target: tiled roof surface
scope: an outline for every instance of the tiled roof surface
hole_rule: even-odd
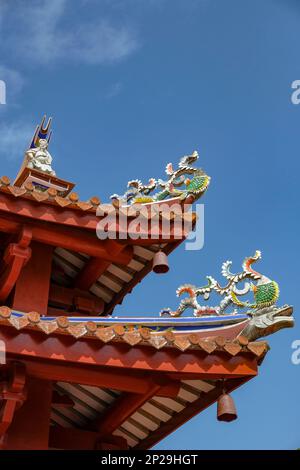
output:
[[[197,333],[183,334],[174,334],[171,330],[158,334],[153,333],[149,328],[128,328],[121,325],[110,326],[108,327],[99,326],[93,322],[85,321],[78,323],[71,323],[66,316],[57,317],[55,320],[47,321],[43,320],[37,312],[31,312],[20,317],[13,316],[10,308],[6,307],[0,307],[0,323],[12,326],[17,330],[24,329],[31,329],[40,331],[46,335],[57,334],[69,335],[75,338],[88,338],[98,340],[103,343],[118,342],[126,343],[133,347],[137,345],[147,345],[159,349],[166,347],[176,348],[182,351],[190,349],[197,349],[209,354],[220,351],[225,352],[231,356],[246,352],[259,358],[264,356],[268,349],[268,345],[265,341],[253,342],[249,342],[245,337],[241,336],[234,340],[228,340],[221,336],[213,339],[204,339],[199,337]]]
[[[2,176],[0,179],[0,192],[10,194],[17,198],[21,197],[22,198],[27,199],[41,203],[45,203],[58,206],[63,208],[67,207],[83,211],[90,211],[95,212],[101,202],[99,198],[95,196],[90,198],[88,201],[80,201],[78,194],[75,191],[64,197],[59,196],[57,190],[52,188],[42,192],[31,183],[26,183],[24,187],[20,187],[12,185],[8,176]]]
[[[65,208],[87,212],[96,213],[97,209],[101,206],[101,211],[104,215],[109,212],[109,208],[112,206],[117,210],[123,211],[129,217],[136,217],[137,213],[135,207],[139,205],[125,206],[120,207],[120,202],[115,199],[108,203],[102,203],[98,196],[92,196],[88,201],[81,201],[77,192],[72,192],[64,196],[59,195],[59,193],[56,189],[52,188],[42,191],[36,187],[30,182],[25,183],[22,187],[12,185],[8,176],[2,176],[0,179],[0,193],[8,194],[13,196],[16,198],[20,198],[58,207]],[[182,218],[190,219],[194,220],[194,215],[187,211],[182,213],[180,211],[176,215],[177,219],[182,214]],[[161,203],[164,204],[174,200],[170,199],[168,200],[162,200]],[[158,215],[163,219],[164,215],[162,212]],[[147,216],[146,212],[142,214]],[[174,198],[175,201],[179,198]],[[169,213],[167,216],[170,217]]]

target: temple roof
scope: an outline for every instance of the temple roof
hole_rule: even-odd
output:
[[[8,306],[0,307],[1,338],[5,344],[7,362],[3,367],[5,379],[12,377],[25,388],[26,378],[53,384],[54,392],[49,395],[48,414],[51,406],[49,449],[85,448],[96,449],[98,445],[120,444],[122,448],[148,449],[182,424],[255,376],[269,348],[265,341],[252,341],[294,324],[291,306],[276,307],[279,290],[277,282],[251,268],[261,257],[260,251],[245,259],[239,272],[231,273],[231,261],[224,261],[221,270],[225,285],[209,275],[207,285],[182,284],[176,292],[181,299],[176,309],[165,308],[154,317],[109,317],[115,307],[156,265],[166,268],[166,256],[184,241],[195,225],[198,216],[191,209],[192,203],[204,194],[211,179],[203,170],[193,167],[199,156],[196,151],[181,158],[175,169],[170,162],[166,168],[167,180],[150,178],[145,185],[139,180],[129,180],[125,194],[112,194],[110,204],[104,204],[95,196],[83,202],[73,190],[74,184],[58,178],[52,166],[52,157],[47,149],[50,138],[50,121],[43,120],[37,128],[17,178],[13,185],[6,176],[0,177],[0,215],[3,267],[1,278],[0,301]],[[217,306],[202,304],[217,294],[221,300]],[[186,309],[193,309],[193,316],[182,316]],[[254,294],[254,303],[241,298]],[[153,236],[152,219],[157,217]],[[141,227],[134,232],[132,221]],[[217,419],[229,420],[222,413]],[[10,394],[4,405],[10,406]],[[103,226],[99,236],[99,223]],[[164,231],[165,221],[169,230]]]
[[[90,283],[80,288],[105,302],[104,314],[111,314],[115,305],[122,302],[124,296],[151,271],[155,254],[160,250],[168,254],[182,242],[194,226],[197,216],[187,210],[178,211],[178,207],[190,207],[191,203],[203,195],[208,187],[210,179],[203,170],[193,166],[198,159],[198,152],[182,157],[175,168],[170,162],[166,168],[166,180],[150,178],[148,183],[144,184],[139,180],[128,181],[127,189],[123,195],[113,194],[108,204],[102,204],[99,196],[93,196],[86,200],[81,200],[78,194],[73,191],[75,184],[58,178],[52,167],[52,157],[47,149],[51,135],[51,118],[47,121],[45,115],[34,134],[16,179],[13,184],[7,176],[0,177],[0,209],[2,220],[2,232],[19,236],[21,228],[28,224],[40,233],[31,240],[55,246],[51,279],[54,284],[66,288],[73,288],[83,276],[93,263],[92,271],[95,272],[95,263],[105,261],[98,271],[102,273]],[[122,252],[110,260],[110,253],[117,251],[113,248],[105,253],[107,241],[98,240],[96,232],[99,221],[109,215],[112,209],[118,217],[126,216],[128,223],[122,225],[118,222],[118,247]],[[152,206],[159,210],[159,233],[157,237],[150,237],[147,230],[148,240],[144,240],[141,235],[138,240],[131,239],[128,233],[129,222],[140,213],[142,218],[150,223],[153,217]],[[190,228],[179,237],[174,236],[174,218],[184,224],[188,222]],[[161,228],[166,217],[171,222],[171,231],[167,236],[161,235]],[[177,207],[177,213],[172,215],[168,209],[171,204]],[[161,204],[165,205],[166,209],[160,210]]]
[[[57,190],[51,188],[42,192],[31,183],[25,183],[24,187],[13,186],[8,177],[2,176],[0,180],[0,195],[4,195],[0,202],[0,209],[3,214],[14,215],[14,222],[16,226],[26,222],[47,223],[50,231],[50,222],[52,227],[57,224],[74,229],[72,235],[78,234],[78,241],[77,246],[81,246],[79,241],[82,237],[79,230],[83,230],[97,241],[96,230],[100,218],[97,214],[97,209],[101,208],[103,215],[107,214],[112,206],[117,213],[126,211],[129,221],[135,209],[131,206],[119,208],[117,203],[102,205],[98,197],[94,196],[87,201],[81,201],[77,193],[72,192],[64,196],[59,195]],[[185,235],[179,239],[162,240],[144,241],[124,240],[120,243],[129,243],[133,248],[133,255],[127,263],[111,262],[90,288],[89,291],[97,297],[103,299],[106,305],[105,313],[111,313],[116,304],[122,302],[123,297],[152,270],[152,263],[155,253],[161,249],[168,254],[179,244],[184,241]],[[52,279],[56,284],[67,287],[72,284],[75,279],[88,263],[92,257],[86,251],[86,243],[82,241],[82,251],[70,249],[60,246],[55,249],[54,256]],[[188,219],[194,223],[196,219],[195,213],[183,213],[176,216]],[[150,212],[146,211],[144,217],[152,218]],[[164,215],[160,213],[160,221]],[[99,247],[103,243],[98,240]]]
[[[252,342],[241,336],[233,340],[217,337],[213,339],[203,339],[194,334],[174,336],[169,330],[162,335],[157,335],[145,327],[136,331],[117,326],[99,328],[87,321],[72,326],[65,316],[46,323],[35,311],[15,319],[12,309],[3,306],[0,310],[1,335],[8,340],[8,357],[25,360],[28,373],[40,377],[46,375],[58,395],[53,398],[51,409],[50,448],[61,448],[61,442],[70,442],[70,448],[74,448],[74,439],[79,438],[75,448],[87,448],[84,438],[91,434],[92,442],[103,432],[122,437],[130,448],[147,450],[186,421],[217,401],[225,384],[228,393],[254,377],[269,348],[265,341]],[[122,382],[122,389],[94,385],[103,381],[112,385]],[[131,392],[138,387],[138,393]]]
[[[202,410],[216,401],[219,393],[219,380],[192,380],[181,380],[178,395],[172,398],[154,395],[125,420],[113,433],[114,436],[121,436],[126,440],[130,449],[149,449],[171,432]],[[77,384],[71,384],[64,382],[58,382],[53,386],[58,393],[65,394],[73,400],[74,404],[72,408],[52,406],[51,421],[53,425],[53,434],[50,426],[50,435],[55,446],[56,435],[65,432],[60,428],[88,427],[90,423],[96,420],[101,421],[101,416],[108,412],[117,400],[122,396],[118,391],[111,389],[106,389]]]
[[[83,338],[89,340],[94,340],[99,341],[102,345],[110,343],[122,343],[133,347],[138,345],[143,346],[150,346],[158,350],[165,348],[173,348],[183,351],[190,349],[202,351],[205,354],[212,354],[215,352],[225,352],[230,356],[235,356],[241,353],[247,353],[256,357],[262,358],[268,350],[267,342],[263,341],[251,342],[244,336],[239,336],[234,339],[227,339],[221,335],[214,338],[204,338],[196,333],[191,333],[176,335],[170,329],[156,335],[150,328],[144,327],[135,328],[131,327],[126,327],[116,324],[107,327],[99,326],[95,323],[87,320],[72,324],[67,317],[62,316],[46,322],[37,312],[33,312],[15,317],[12,310],[8,307],[0,307],[0,324],[9,326],[17,330],[27,330],[38,331],[45,335],[66,335],[78,339]]]

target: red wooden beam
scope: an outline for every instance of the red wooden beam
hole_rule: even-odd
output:
[[[156,381],[161,384],[159,396],[173,397],[177,396],[180,386],[180,382],[171,378],[166,378],[162,382],[163,376],[152,372],[145,373],[138,371],[124,370],[117,368],[112,369],[105,367],[98,367],[87,365],[79,365],[72,363],[68,363],[62,364],[57,361],[46,361],[44,360],[25,358],[27,374],[32,377],[44,380],[50,380],[54,382],[65,381],[71,383],[86,385],[104,388],[108,388],[133,393],[144,394],[148,391],[150,381]],[[7,354],[7,362],[13,359],[12,354]]]
[[[102,438],[111,434],[124,422],[159,391],[161,385],[154,383],[149,386],[147,391],[144,395],[133,393],[131,394],[127,393],[120,396],[98,419],[96,419],[92,425],[92,429],[96,429]]]
[[[4,262],[6,266],[0,278],[0,301],[4,302],[12,290],[24,266],[31,256],[31,252],[30,248],[19,248],[17,244],[9,244],[5,252],[4,257]]]
[[[116,250],[116,245],[111,249],[112,245],[110,240],[106,240],[102,241],[97,238],[96,233],[92,233],[77,229],[72,229],[68,227],[62,227],[58,225],[44,225],[36,223],[28,225],[32,231],[32,239],[41,243],[50,245],[88,254],[90,256],[101,258],[108,261],[126,265],[131,261],[133,254],[132,247],[125,247],[122,251]],[[24,222],[23,218],[20,222],[6,218],[0,217],[0,231],[14,234],[19,232]]]
[[[92,450],[99,449],[100,445],[102,450],[117,450],[128,449],[127,440],[119,436],[110,436],[104,443],[100,438],[99,433],[95,432],[73,428],[63,428],[59,426],[50,426],[49,444],[49,448],[67,450]]]
[[[1,403],[2,407],[0,417],[0,438],[3,438],[12,422],[15,414],[17,404],[16,401],[12,400],[8,400],[3,404]]]
[[[116,305],[120,304],[125,296],[133,290],[133,289],[148,273],[152,271],[153,264],[153,260],[151,260],[146,263],[144,268],[137,273],[131,281],[127,282],[124,286],[113,298],[109,304],[108,303],[105,309],[105,313],[108,315],[112,313]],[[181,244],[183,240],[181,240],[169,245],[162,250],[168,255],[174,250]]]
[[[85,290],[89,290],[92,285],[98,280],[100,276],[104,273],[111,263],[103,259],[94,257],[89,259],[89,260],[77,276],[74,282],[74,286],[81,289]],[[106,240],[106,247],[110,251],[115,253],[115,255],[119,254],[125,249],[126,245],[123,245],[113,240]],[[131,251],[131,252],[133,256],[133,251]]]
[[[4,268],[0,277],[0,301],[4,302],[12,290],[16,282],[20,275],[21,271],[30,258],[31,256],[31,249],[28,247],[32,239],[32,231],[27,227],[25,226],[20,229],[19,240],[15,243],[9,243],[5,250],[3,258]]]
[[[28,378],[27,383],[28,390],[27,399],[21,408],[17,412],[12,423],[7,432],[6,447],[7,450],[35,450],[48,449],[50,418],[52,391],[51,382]]]
[[[49,227],[45,228],[37,226],[32,227],[33,233],[33,239],[50,245],[57,246],[77,252],[82,252],[92,256],[102,258],[111,262],[115,262],[126,265],[131,261],[133,253],[130,247],[124,249],[121,253],[114,251],[111,252],[107,250],[107,243],[98,239],[95,234],[91,234],[72,230],[65,228]]]
[[[55,449],[70,450],[95,450],[96,444],[99,439],[99,436],[97,432],[82,430],[74,428],[63,428],[59,426],[51,426],[49,436],[49,448]]]
[[[98,367],[103,366],[116,367],[124,369],[173,373],[177,372],[193,374],[198,377],[212,378],[221,377],[235,377],[252,376],[257,374],[257,359],[247,354],[242,354],[232,357],[222,352],[216,352],[208,354],[195,349],[181,352],[173,348],[167,348],[156,350],[149,346],[139,346],[131,347],[123,343],[102,344],[99,340],[89,339],[76,340],[65,335],[61,335],[45,337],[43,333],[28,330],[18,331],[3,325],[0,330],[0,338],[5,341],[7,352],[19,357],[23,360],[28,358],[52,359],[61,364],[68,362]]]
[[[92,426],[93,429],[97,429],[102,437],[108,436],[114,432],[124,422],[142,406],[155,395],[160,396],[170,396],[177,397],[180,387],[180,382],[174,383],[168,388],[167,379],[161,376],[156,379],[151,379],[148,383],[148,388],[143,395],[136,393],[124,393],[98,418],[94,422]],[[173,393],[168,395],[166,392]]]
[[[77,276],[74,282],[74,286],[84,290],[88,290],[96,281],[100,276],[104,273],[111,263],[110,261],[107,261],[100,258],[90,258],[90,259]]]
[[[57,307],[66,309],[72,307],[76,310],[77,308],[80,312],[81,309],[89,314],[99,314],[103,313],[104,307],[104,301],[89,293],[80,289],[68,288],[52,284],[50,287],[49,296],[49,301]],[[49,313],[49,307],[48,310]]]
[[[13,299],[13,303],[12,307],[25,312],[36,311],[40,312],[44,314],[47,312],[50,280],[53,251],[53,247],[44,245],[36,242],[31,243],[32,254],[30,260],[22,270],[16,283]]]
[[[13,420],[15,413],[22,405],[26,399],[25,383],[26,379],[26,373],[24,365],[19,363],[11,363],[10,367],[6,366],[6,369],[1,371],[0,384],[0,435],[1,441],[0,448],[3,448],[5,441],[4,437]]]
[[[168,377],[164,375],[162,376],[164,384],[160,384],[162,385],[157,393],[158,396],[165,397],[171,397],[175,398],[178,394],[181,386],[180,381],[170,378],[168,382]]]

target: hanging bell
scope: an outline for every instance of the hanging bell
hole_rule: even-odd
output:
[[[218,400],[217,411],[217,418],[219,421],[230,422],[236,419],[237,419],[237,413],[234,402],[233,398],[228,394],[223,392],[220,396]]]
[[[161,250],[154,255],[153,262],[153,271],[156,273],[160,274],[165,273],[169,271],[168,259],[166,254]]]

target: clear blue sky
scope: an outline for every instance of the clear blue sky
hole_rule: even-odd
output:
[[[163,306],[176,306],[175,288],[183,282],[203,283],[205,274],[218,275],[222,260],[232,259],[237,271],[242,259],[258,248],[262,251],[261,271],[281,284],[281,302],[294,305],[296,319],[299,312],[299,201],[300,107],[291,103],[291,83],[300,78],[299,44],[300,26],[300,2],[295,0],[53,0],[0,1],[0,78],[7,82],[7,105],[0,105],[0,137],[1,173],[15,177],[34,128],[44,113],[54,116],[54,134],[51,146],[55,168],[59,176],[77,182],[77,190],[83,200],[98,194],[104,202],[114,192],[122,192],[129,178],[163,177],[165,164],[198,148],[202,165],[213,178],[205,199],[205,246],[200,252],[186,251],[182,245],[170,258],[171,272],[163,278],[152,274],[126,298],[118,313],[156,314]],[[182,427],[158,445],[157,449],[253,449],[291,449],[300,446],[299,420],[299,392],[300,366],[291,365],[292,341],[300,338],[299,325],[269,338],[271,349],[260,370],[260,376],[234,393],[240,419],[231,424],[220,424],[215,420],[216,409],[212,407]]]

